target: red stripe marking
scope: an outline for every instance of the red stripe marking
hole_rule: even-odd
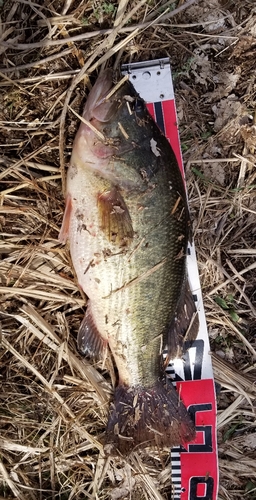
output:
[[[218,467],[216,455],[217,451],[216,426],[216,403],[214,382],[211,378],[204,380],[181,382],[177,383],[177,389],[180,393],[182,399],[187,407],[195,410],[198,404],[198,410],[195,414],[196,435],[196,439],[191,443],[187,443],[180,455],[181,459],[181,485],[184,490],[181,494],[181,500],[186,500],[196,498],[201,496],[203,500],[204,496],[202,493],[207,491],[207,482],[213,482],[212,500],[217,498],[218,480]],[[212,409],[201,410],[199,405],[210,405]],[[207,451],[197,450],[195,445],[199,446],[203,444]],[[196,496],[192,495],[193,486],[196,491]],[[203,482],[196,481],[199,477],[203,478]]]
[[[169,141],[171,145],[176,157],[181,171],[184,177],[184,170],[181,152],[180,145],[178,129],[177,121],[175,104],[174,99],[170,101],[163,101],[162,103],[163,117],[165,129],[165,135]],[[154,107],[154,103],[147,103],[147,107],[149,112],[156,122],[156,119]]]
[[[155,122],[156,120],[154,107],[154,103],[147,103],[147,108],[149,112],[154,120]]]

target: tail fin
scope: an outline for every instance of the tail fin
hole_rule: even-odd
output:
[[[194,426],[183,403],[179,398],[178,394],[171,383],[164,383],[160,381],[150,388],[118,386],[115,392],[112,406],[106,432],[106,442],[105,451],[112,454],[118,451],[125,454],[132,450],[136,445],[145,446],[152,444],[156,444],[160,447],[166,446],[171,447],[193,440],[195,433]]]

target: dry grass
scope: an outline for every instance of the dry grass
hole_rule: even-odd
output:
[[[78,288],[67,249],[60,246],[57,240],[63,214],[65,173],[85,97],[100,65],[171,56],[175,85],[182,146],[186,165],[188,189],[208,326],[212,345],[215,376],[221,387],[218,397],[218,432],[220,467],[220,500],[256,499],[255,376],[256,363],[255,320],[255,215],[256,211],[255,180],[255,78],[256,14],[254,2],[246,0],[239,5],[231,0],[191,1],[183,2],[131,1],[109,2],[72,0],[35,2],[6,0],[1,2],[0,51],[1,56],[0,73],[0,186],[1,194],[0,217],[1,232],[0,241],[0,308],[2,329],[0,357],[1,392],[0,465],[0,498],[28,500],[49,499],[158,499],[171,498],[170,468],[168,451],[147,450],[133,453],[129,459],[103,457],[102,445],[112,387],[113,369],[109,360],[104,370],[82,359],[76,349],[76,334],[84,312],[85,299]]]

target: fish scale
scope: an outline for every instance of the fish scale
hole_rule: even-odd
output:
[[[118,371],[119,382],[115,392],[106,434],[107,442],[114,449],[124,452],[129,451],[132,442],[141,445],[150,442],[173,445],[192,438],[194,430],[185,408],[171,384],[167,387],[163,379],[163,363],[160,352],[169,342],[171,334],[178,349],[189,325],[194,309],[186,316],[184,306],[186,299],[186,251],[189,233],[189,220],[184,183],[171,147],[150,116],[143,101],[139,98],[131,84],[126,83],[108,99],[104,100],[105,87],[109,88],[110,71],[106,71],[97,81],[87,101],[84,116],[106,138],[102,142],[86,124],[81,124],[75,139],[67,181],[67,194],[66,209],[60,237],[62,241],[69,237],[71,256],[80,285],[89,298],[89,304],[78,334],[78,345],[83,354],[102,358],[109,347]],[[173,325],[179,316],[180,332]]]

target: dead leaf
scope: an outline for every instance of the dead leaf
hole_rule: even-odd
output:
[[[240,118],[242,115],[242,106],[241,104],[234,95],[230,95],[227,99],[222,99],[218,105],[213,105],[212,109],[216,117],[214,125],[214,129],[217,133],[232,120],[238,117]]]
[[[246,145],[251,153],[254,154],[254,153],[256,149],[256,125],[242,125],[240,129],[240,132]]]
[[[255,450],[256,446],[256,433],[251,433],[243,437],[243,445],[245,448],[249,448]]]
[[[220,163],[215,162],[213,163],[205,164],[204,168],[204,172],[205,176],[215,182],[217,181],[217,183],[223,186],[225,185],[225,170],[222,164]]]
[[[195,78],[195,82],[206,86],[208,81],[212,78],[212,75],[211,64],[208,58],[208,55],[203,51],[208,48],[208,44],[205,46],[201,46],[201,47],[194,50],[194,58],[192,62],[191,63],[191,71]]]

